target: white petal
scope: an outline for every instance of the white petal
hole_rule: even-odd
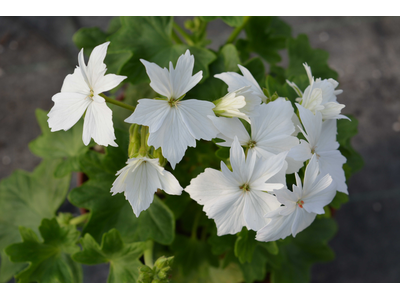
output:
[[[150,85],[153,89],[155,91],[159,94],[165,96],[170,100],[173,95],[173,87],[170,78],[169,71],[165,68],[160,68],[157,64],[149,62],[143,59],[141,59],[142,64],[145,66],[147,74],[151,80]]]
[[[333,119],[331,120],[327,120],[322,123],[321,135],[320,136],[319,140],[317,141],[316,152],[335,150],[339,148],[339,144],[336,140],[337,132],[337,121]]]
[[[154,146],[155,149],[162,148],[162,154],[170,163],[174,170],[176,164],[181,161],[188,146],[192,147],[196,147],[196,140],[192,135],[182,117],[182,115],[177,107],[171,107],[157,130],[153,133],[151,129],[148,141],[148,145]]]
[[[343,168],[343,164],[346,162],[346,158],[341,154],[339,150],[334,150],[330,151],[325,151],[317,153],[321,156],[318,159],[321,175],[330,174],[334,182],[335,182],[337,191],[344,192],[342,193],[348,194],[345,176]]]
[[[115,138],[112,117],[112,110],[107,106],[105,102],[101,103],[95,101],[91,101],[93,102],[89,105],[85,115],[83,131],[83,141],[85,145],[89,144],[91,138],[93,138],[96,143],[100,145],[106,146],[110,145],[115,147],[118,146],[115,142],[116,136]],[[102,98],[96,95],[92,98]]]
[[[118,86],[123,80],[127,78],[126,76],[122,76],[113,74],[108,74],[106,75],[101,77],[96,81],[96,85],[92,88],[94,88],[94,93],[97,94],[104,93],[102,92],[108,91]]]
[[[304,187],[303,189],[305,194],[306,194],[312,191],[311,190],[319,172],[319,165],[317,159],[317,155],[313,154],[305,171],[304,180]]]
[[[187,128],[193,137],[198,140],[202,139],[210,141],[213,138],[215,138],[218,132],[212,123],[208,116],[215,116],[212,109],[215,107],[213,103],[207,101],[193,100],[185,100],[177,103],[177,107],[180,114],[185,123]]]
[[[245,192],[244,195],[245,199],[244,210],[243,212],[246,223],[248,229],[251,229],[256,231],[260,229],[266,225],[267,221],[264,217],[264,215],[270,212],[279,208],[281,204],[277,201],[276,197],[266,193],[254,190],[250,190],[249,192]]]
[[[55,104],[54,105],[48,114],[49,117],[48,122],[51,131],[66,130],[70,129],[73,125],[77,123],[87,108],[93,101],[91,100],[85,95],[78,93],[56,93],[52,98]]]
[[[92,88],[91,83],[89,79],[89,76],[86,64],[85,65],[84,57],[83,48],[82,48],[78,55],[78,59],[79,69],[81,72],[82,76],[84,79],[84,80],[89,87],[91,90]]]
[[[97,90],[101,89],[100,83],[99,81],[103,80],[106,70],[106,65],[104,64],[104,60],[106,55],[108,46],[111,42],[106,42],[102,44],[95,47],[91,53],[88,63],[87,68],[87,73],[88,79],[93,90]],[[101,93],[99,90],[97,94]]]
[[[241,145],[245,145],[250,141],[250,137],[247,131],[244,126],[238,118],[229,118],[217,117],[209,116],[208,118],[211,120],[220,133],[218,137],[227,141],[223,143],[217,143],[218,145],[231,147],[234,137],[237,136],[239,141]]]
[[[269,219],[268,223],[264,227],[257,231],[256,240],[264,242],[268,242],[286,238],[287,236],[291,235],[291,226],[293,222],[293,218],[294,214],[284,215],[277,214],[274,218]],[[281,207],[278,211],[283,209]]]
[[[230,150],[230,161],[232,168],[233,172],[238,174],[241,178],[241,180],[244,184],[246,180],[245,177],[247,173],[246,171],[245,156],[243,149],[240,145],[238,140],[236,136],[235,137]]]
[[[171,108],[167,101],[161,100],[145,99],[141,99],[137,102],[139,103],[136,107],[134,112],[125,120],[125,122],[149,126],[149,133],[155,132],[162,126],[165,119],[169,112],[170,112]]]
[[[167,193],[171,195],[181,195],[183,189],[180,185],[177,179],[169,172],[165,170],[163,172],[163,176],[159,176],[159,177],[161,184],[161,189],[165,191]]]
[[[289,151],[288,156],[294,159],[294,160],[303,162],[311,158],[312,155],[311,150],[311,145],[307,142],[304,140],[300,140],[300,144],[294,147]]]
[[[302,198],[304,202],[303,207],[306,210],[311,213],[312,212],[318,214],[325,214],[324,207],[332,201],[336,194],[336,186],[333,181],[330,175],[326,174],[325,176],[318,176],[317,181],[313,184],[313,188],[309,194],[305,194]]]
[[[268,180],[282,170],[283,166],[284,168],[285,158],[288,152],[283,152],[268,159],[264,161],[258,160],[253,172],[251,180],[251,187],[258,190],[265,191],[272,191],[274,188],[270,183],[281,183],[279,182],[273,182]],[[282,184],[280,184],[279,187],[275,187],[275,189],[282,187]]]
[[[313,213],[308,213],[305,209],[297,207],[294,213],[294,215],[293,222],[291,227],[291,231],[294,238],[298,233],[302,231],[306,228],[311,225],[311,224],[314,220],[317,214]]]
[[[318,112],[314,115],[311,111],[305,108],[298,104],[296,104],[300,114],[300,118],[303,125],[306,131],[307,135],[308,142],[310,143],[311,147],[315,147],[318,140],[320,136],[322,125],[322,117],[320,113]]]
[[[82,75],[82,73],[79,67],[76,67],[73,74],[68,74],[64,80],[61,90],[62,93],[79,93],[85,95],[89,95],[90,93],[90,89]]]
[[[172,98],[177,99],[188,92],[190,90],[202,79],[202,70],[192,76],[194,65],[194,56],[190,54],[188,49],[185,54],[181,55],[178,60],[175,70],[173,68],[170,62],[170,80],[172,84],[173,89],[173,93]]]

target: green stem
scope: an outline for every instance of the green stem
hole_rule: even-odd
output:
[[[229,37],[226,43],[233,43],[239,34],[245,26],[251,17],[250,16],[246,16],[245,15],[244,20],[241,26],[235,28]]]
[[[106,101],[107,102],[111,103],[118,106],[125,108],[132,111],[135,111],[135,107],[132,106],[127,104],[120,101],[115,100],[103,94],[100,94],[100,96],[104,98]]]
[[[70,220],[69,223],[71,225],[78,225],[82,223],[86,222],[89,216],[89,213],[85,213]]]
[[[192,229],[191,238],[195,240],[197,237],[197,231],[199,220],[201,216],[201,211],[198,211],[198,212],[195,217]]]
[[[184,31],[175,21],[173,24],[173,28],[178,31],[181,36],[185,39],[186,43],[190,46],[194,46],[194,43],[191,38],[189,34]]]
[[[145,265],[146,265],[151,268],[153,268],[154,264],[153,263],[153,249],[154,243],[152,240],[148,240],[150,241],[147,241],[147,246],[145,251],[144,252],[144,259]]]

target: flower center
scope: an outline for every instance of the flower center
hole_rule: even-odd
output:
[[[93,90],[90,90],[90,95],[89,96],[91,100],[93,100],[94,92]]]
[[[250,149],[255,147],[257,143],[256,142],[256,141],[251,140],[247,143],[247,147],[250,148]]]
[[[320,155],[316,153],[315,152],[315,148],[312,148],[311,151],[312,154],[316,154],[317,158],[320,158]]]
[[[172,98],[168,100],[168,103],[171,107],[176,106],[178,101],[180,100],[178,99],[176,99]]]
[[[301,199],[296,202],[299,207],[302,208],[303,208],[304,201],[302,201]]]
[[[244,191],[250,191],[250,187],[248,183],[246,183],[241,186],[239,188]]]

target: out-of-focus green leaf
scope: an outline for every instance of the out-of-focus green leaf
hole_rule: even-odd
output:
[[[60,163],[60,159],[46,159],[31,173],[20,170],[15,171],[12,175],[0,182],[0,250],[2,254],[2,262],[0,270],[0,281],[4,282],[9,280],[15,273],[23,268],[26,265],[22,263],[11,263],[6,255],[3,254],[3,249],[10,244],[20,242],[19,226],[27,227],[37,232],[39,226],[43,218],[50,218],[54,217],[57,210],[64,201],[69,188],[70,176],[66,176],[59,179],[55,178],[53,174],[56,168]]]
[[[141,242],[131,243],[124,243],[119,233],[116,229],[112,229],[103,235],[102,239],[101,246],[93,239],[90,234],[86,234],[81,240],[83,251],[75,253],[72,257],[75,261],[83,264],[92,265],[104,263],[109,263],[110,268],[107,282],[116,283],[130,283],[137,282],[139,275],[139,268],[143,265],[139,260],[145,249],[145,243]]]
[[[238,27],[242,25],[244,20],[244,17],[242,16],[218,16],[220,17],[212,16],[202,16],[200,17],[203,21],[210,22],[218,18],[222,19],[226,24],[232,27]]]
[[[79,234],[74,225],[60,226],[55,218],[51,220],[44,218],[39,228],[39,230],[44,242],[40,241],[34,231],[25,227],[20,227],[20,233],[23,241],[9,246],[4,250],[12,262],[29,262],[29,266],[21,272],[16,275],[16,279],[20,282],[26,283],[33,282],[43,282],[52,283],[56,282],[63,283],[82,282],[82,267],[71,259],[71,254],[80,250],[76,244],[79,238]]]
[[[242,231],[238,234],[235,244],[234,253],[235,251],[235,256],[238,257],[239,261],[243,264],[243,263],[247,262],[251,263],[253,256],[254,251],[257,245],[257,241],[255,240],[256,232],[252,231],[253,230],[249,231],[246,227],[243,227]]]

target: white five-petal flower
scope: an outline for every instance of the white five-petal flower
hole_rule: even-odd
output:
[[[147,157],[138,157],[129,159],[128,158],[127,165],[116,173],[118,176],[114,182],[111,191],[112,195],[123,192],[126,198],[130,203],[136,216],[139,217],[140,213],[148,208],[152,202],[154,197],[154,193],[159,189],[163,190],[167,193],[173,195],[181,195],[183,189],[182,188],[176,178],[169,172],[159,165],[159,158],[151,159]]]
[[[299,110],[301,121],[304,127],[305,131],[300,127],[301,130],[307,141],[301,140],[299,145],[290,150],[289,155],[299,161],[305,161],[311,158],[314,153],[316,154],[318,164],[322,174],[330,174],[336,185],[338,191],[348,194],[343,165],[346,161],[346,159],[338,149],[340,144],[336,141],[337,129],[337,121],[334,119],[327,120],[323,122],[321,113],[317,111],[315,115],[309,110],[296,103]]]
[[[337,95],[341,94],[344,90],[335,90],[339,83],[333,79],[326,79],[322,80],[319,78],[315,80],[311,73],[311,69],[305,62],[304,66],[308,76],[310,84],[305,90],[303,94],[296,84],[287,80],[287,83],[295,90],[299,97],[300,98],[295,99],[304,107],[315,113],[319,111],[322,115],[323,120],[332,119],[348,119],[348,117],[340,114],[345,105],[337,103]]]
[[[83,144],[88,145],[92,137],[97,144],[105,146],[119,146],[115,143],[115,139],[112,117],[112,111],[106,104],[104,98],[98,95],[112,89],[119,85],[126,77],[112,74],[105,75],[106,70],[106,66],[103,62],[110,42],[107,42],[94,48],[90,56],[87,67],[84,63],[83,49],[79,52],[78,59],[79,66],[75,69],[74,73],[66,76],[63,83],[60,93],[55,94],[52,98],[54,105],[48,114],[48,123],[52,132],[60,130],[67,130],[77,123],[86,110],[83,131]]]
[[[267,242],[282,239],[292,234],[294,236],[309,226],[314,220],[317,214],[324,214],[324,206],[328,205],[333,199],[336,193],[335,184],[329,174],[322,176],[319,172],[319,168],[316,155],[314,154],[306,168],[303,187],[300,177],[295,172],[296,182],[297,186],[293,184],[293,192],[285,188],[272,191],[276,196],[278,201],[283,205],[276,210],[266,214],[266,218],[269,219],[268,224],[258,231],[256,237],[257,240]]]
[[[259,85],[252,75],[248,69],[240,65],[238,65],[243,75],[233,72],[226,72],[219,74],[213,76],[224,81],[228,86],[228,92],[233,92],[238,90],[244,87],[249,87],[251,88],[242,91],[238,95],[244,96],[246,100],[246,105],[240,110],[248,116],[258,113],[256,108],[261,102],[265,102],[267,98],[264,94]]]
[[[251,137],[245,127],[239,119],[233,118],[209,117],[213,122],[214,125],[220,132],[217,137],[225,140],[225,142],[217,143],[218,145],[230,147],[235,136],[237,136],[240,144],[249,148],[249,152],[256,152],[258,157],[262,157],[266,159],[282,152],[288,151],[299,144],[299,140],[292,135],[295,129],[292,119],[294,112],[293,108],[290,102],[282,98],[279,98],[274,101],[267,104],[261,104],[258,108],[258,115],[250,117],[251,123]],[[289,167],[286,172],[289,174],[295,172],[303,165],[303,161],[296,161],[287,155],[286,159]]]
[[[249,152],[247,159],[239,142],[235,136],[230,152],[230,161],[233,171],[230,171],[223,161],[221,164],[221,171],[209,168],[205,169],[205,172],[196,177],[185,189],[195,201],[204,206],[203,209],[206,213],[208,217],[214,219],[217,225],[218,235],[230,234],[234,234],[241,231],[243,226],[253,230],[257,230],[263,227],[267,221],[263,216],[267,213],[277,209],[280,205],[274,196],[265,192],[282,188],[284,184],[278,183],[270,183],[269,180],[281,170],[284,164],[286,153],[282,153],[266,160],[256,157],[255,152]]]
[[[180,98],[197,84],[202,79],[202,71],[199,72],[192,76],[194,64],[194,58],[187,49],[185,54],[180,56],[175,69],[170,61],[169,69],[163,69],[154,63],[141,60],[151,81],[150,86],[159,94],[166,97],[166,100],[143,99],[138,101],[138,104],[133,114],[124,121],[149,126],[149,134],[148,145],[152,146],[156,149],[161,147],[163,156],[169,161],[173,169],[177,163],[181,161],[188,146],[192,147],[196,147],[196,140],[202,139],[206,140],[210,140],[216,136],[217,132],[208,116],[216,116],[212,110],[215,106],[212,102],[197,100],[187,100],[181,101]]]

